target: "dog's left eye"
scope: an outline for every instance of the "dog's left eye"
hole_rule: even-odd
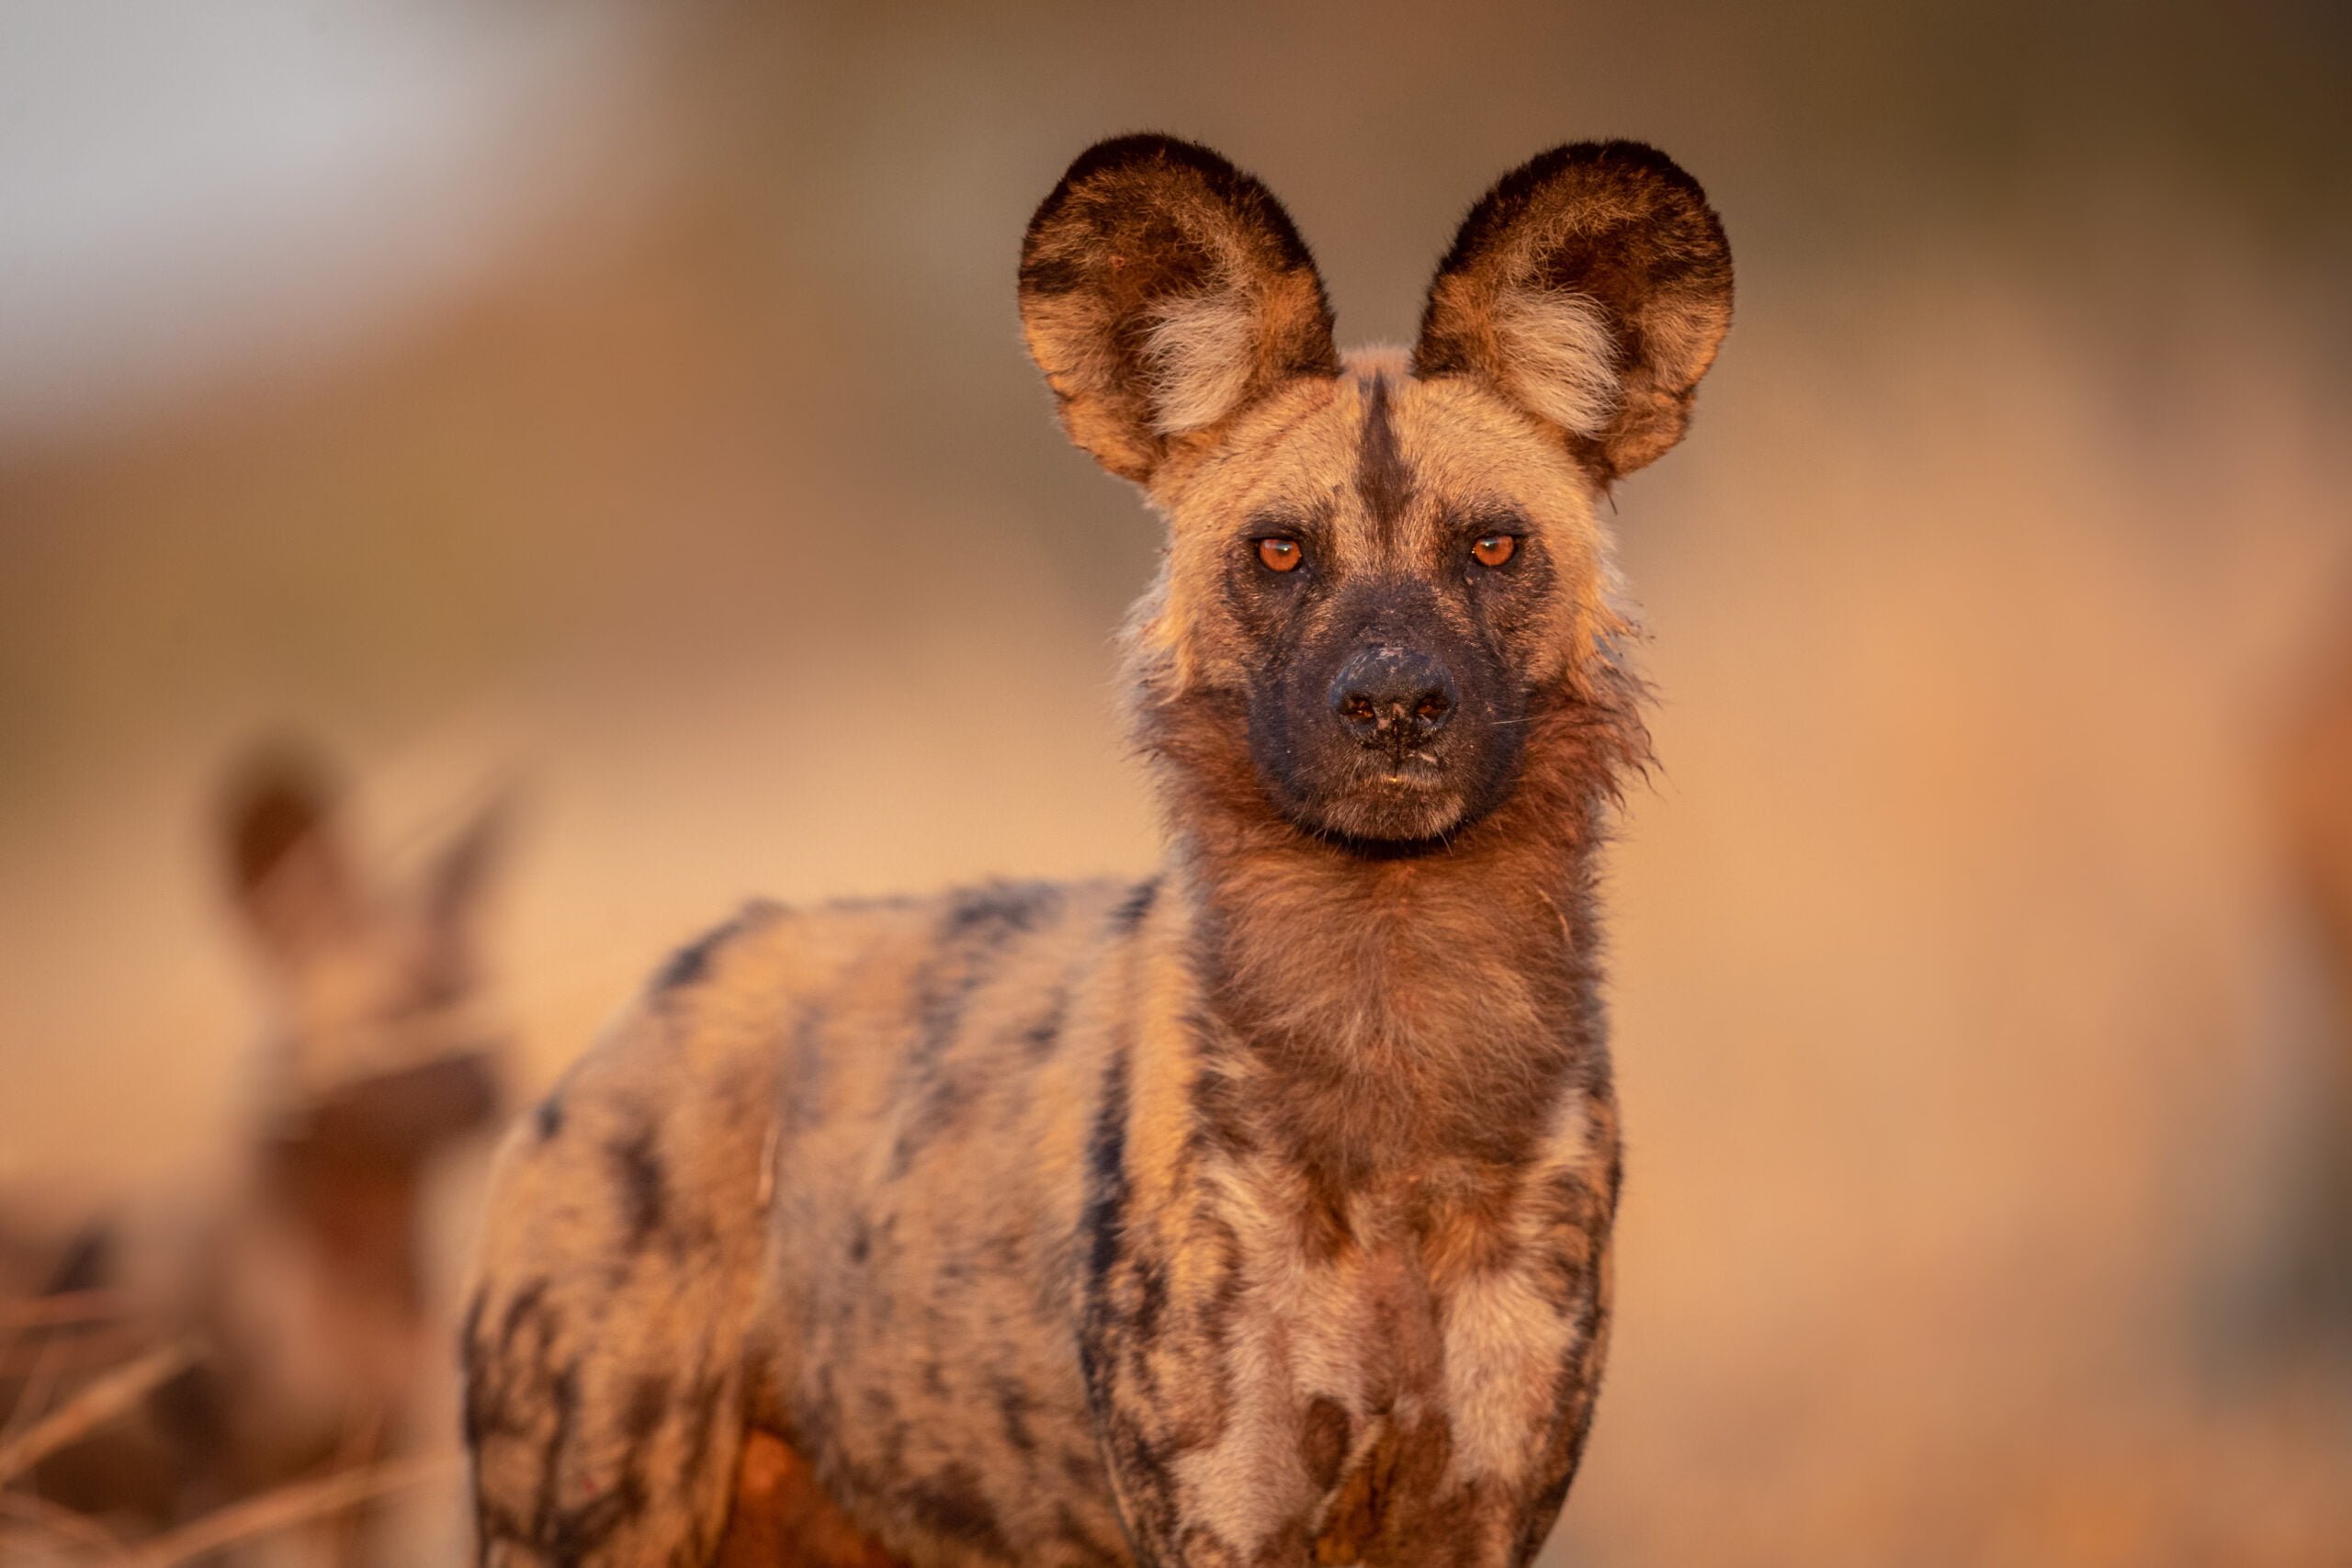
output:
[[[1268,536],[1256,541],[1256,553],[1262,565],[1276,572],[1287,573],[1303,563],[1303,551],[1297,539],[1284,536]]]
[[[1474,558],[1483,566],[1490,568],[1499,568],[1511,559],[1516,550],[1518,540],[1516,536],[1504,533],[1497,533],[1482,536],[1474,542],[1472,552]]]

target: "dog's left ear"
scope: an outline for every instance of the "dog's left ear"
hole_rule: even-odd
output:
[[[1602,485],[1646,465],[1679,441],[1698,385],[1731,321],[1732,265],[1723,228],[1696,181],[1663,154],[1639,142],[1610,141],[1556,147],[1504,176],[1469,212],[1431,284],[1412,362],[1420,377],[1476,376],[1514,404],[1563,430],[1579,460]]]
[[[1330,310],[1316,265],[1288,215],[1262,184],[1203,146],[1159,135],[1134,135],[1102,142],[1079,157],[1031,220],[1022,251],[1018,299],[1028,345],[1061,405],[1062,419],[1072,440],[1116,475],[1147,484],[1176,444],[1230,417],[1291,378],[1339,373]]]

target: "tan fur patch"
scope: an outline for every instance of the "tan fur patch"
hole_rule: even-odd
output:
[[[1239,291],[1183,296],[1153,308],[1147,351],[1152,368],[1153,392],[1150,399],[1154,428],[1161,434],[1182,434],[1216,423],[1238,407],[1255,369],[1257,319],[1252,300]]]
[[[1498,301],[1494,310],[1498,362],[1505,367],[1504,391],[1531,412],[1577,436],[1598,437],[1617,406],[1620,392],[1616,341],[1603,307],[1586,295],[1564,290],[1532,290],[1515,293]]]

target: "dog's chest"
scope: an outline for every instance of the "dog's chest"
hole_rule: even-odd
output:
[[[1431,1529],[1479,1529],[1506,1516],[1494,1503],[1523,1495],[1555,1420],[1563,1371],[1581,1351],[1585,1322],[1562,1278],[1592,1269],[1606,1240],[1560,1224],[1533,1173],[1450,1170],[1317,1200],[1294,1172],[1235,1164],[1203,1171],[1184,1222],[1163,1232],[1164,1256],[1137,1269],[1165,1297],[1132,1315],[1114,1309],[1097,1317],[1098,1356],[1137,1371],[1112,1408],[1158,1456],[1182,1512],[1215,1531],[1241,1562],[1314,1544],[1325,1562],[1379,1561],[1379,1545]]]

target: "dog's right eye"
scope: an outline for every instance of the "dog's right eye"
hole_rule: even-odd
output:
[[[1262,564],[1275,572],[1290,572],[1303,563],[1303,551],[1297,539],[1283,536],[1269,536],[1256,541],[1257,555]]]
[[[1481,536],[1473,545],[1472,554],[1480,565],[1491,569],[1500,568],[1508,563],[1515,554],[1518,545],[1518,537],[1508,533],[1498,532]]]

